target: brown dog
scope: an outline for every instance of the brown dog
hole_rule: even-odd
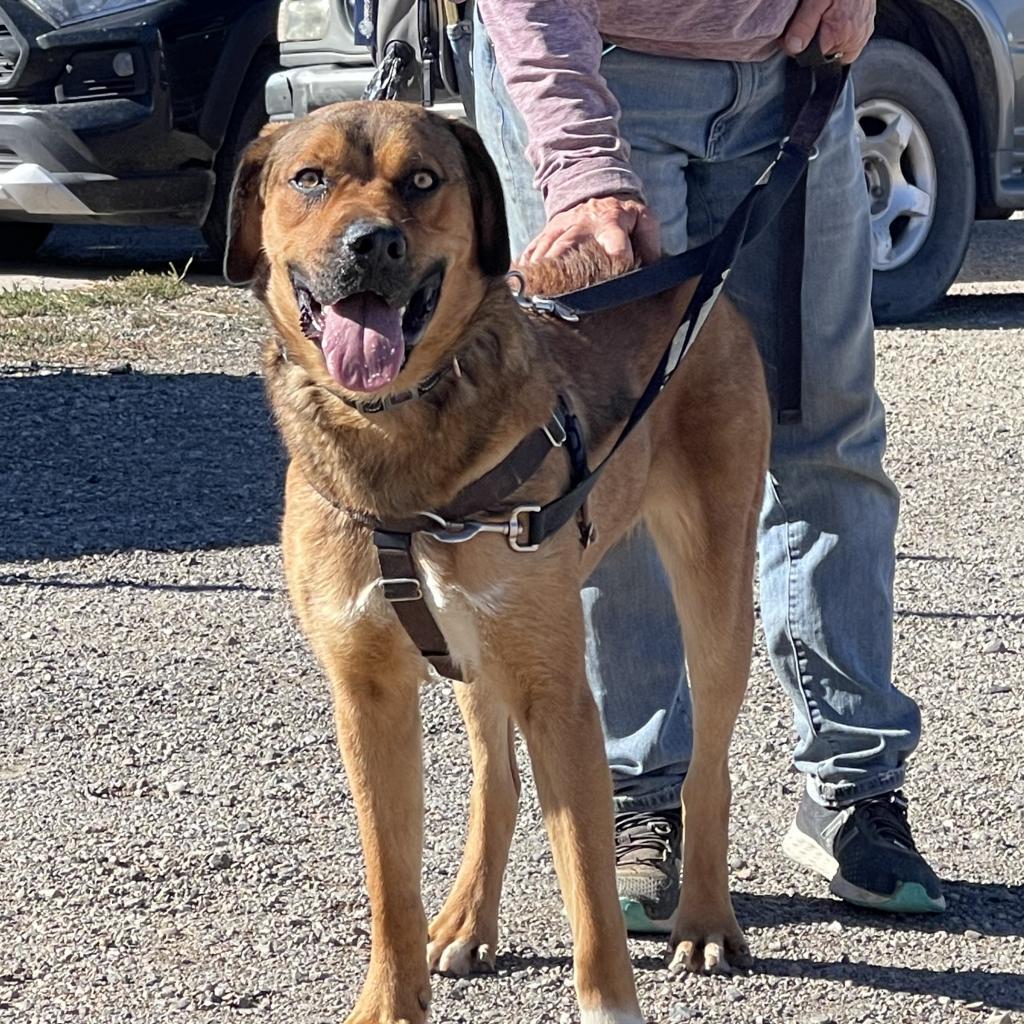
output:
[[[418,692],[426,666],[383,595],[369,530],[344,508],[389,520],[443,507],[549,418],[559,393],[582,419],[593,465],[608,451],[679,321],[689,287],[591,318],[577,328],[521,311],[503,278],[509,259],[500,188],[493,166],[472,130],[405,104],[378,102],[334,105],[263,136],[249,147],[236,178],[227,269],[232,281],[253,281],[280,335],[265,353],[268,390],[290,454],[284,523],[285,564],[293,606],[332,684],[339,743],[357,806],[372,909],[372,950],[367,981],[347,1024],[418,1024],[427,1018],[430,968],[463,974],[494,961],[500,888],[516,814],[519,785],[512,743],[513,721],[527,740],[574,940],[576,988],[584,1024],[641,1022],[614,881],[610,784],[598,716],[585,680],[580,587],[606,550],[642,517],[672,578],[685,640],[694,705],[694,753],[685,784],[684,886],[672,941],[678,968],[717,970],[749,959],[728,891],[729,742],[750,669],[754,536],[767,456],[769,421],[761,364],[746,326],[724,301],[718,305],[691,356],[607,470],[589,504],[598,540],[585,550],[571,524],[533,553],[515,552],[503,538],[487,534],[455,547],[420,536],[413,547],[435,616],[469,685],[456,686],[472,747],[474,774],[467,848],[454,890],[429,929],[421,901],[422,789]],[[615,269],[598,257],[529,269],[528,290],[555,295]],[[569,469],[555,449],[513,502],[546,502],[566,491]],[[438,372],[455,367],[422,397],[370,414],[348,403],[408,391]]]

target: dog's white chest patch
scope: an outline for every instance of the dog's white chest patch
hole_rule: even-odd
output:
[[[418,553],[417,562],[422,574],[426,599],[446,638],[452,658],[463,668],[478,668],[481,663],[481,654],[479,628],[481,619],[499,615],[506,586],[499,583],[478,591],[471,592],[446,580],[443,572],[428,558]]]
[[[375,579],[360,590],[352,599],[337,606],[332,606],[327,616],[335,621],[338,626],[344,628],[367,618],[386,619],[389,613],[388,601],[384,598],[380,579]]]

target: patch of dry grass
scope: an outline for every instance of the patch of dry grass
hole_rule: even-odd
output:
[[[62,290],[19,287],[0,294],[0,363],[16,366],[32,363],[100,368],[126,362],[146,371],[190,372],[202,357],[222,362],[226,372],[249,372],[257,370],[259,344],[268,332],[258,304],[244,291],[194,282],[172,269],[164,274],[138,272],[78,288]]]
[[[172,269],[162,274],[154,274],[138,271],[121,278],[114,278],[83,287],[64,289],[38,289],[16,286],[10,290],[0,292],[0,317],[7,318],[13,317],[72,316],[90,309],[125,307],[148,301],[171,300],[183,297],[187,292],[186,269],[180,275]]]

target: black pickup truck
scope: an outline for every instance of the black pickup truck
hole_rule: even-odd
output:
[[[277,0],[5,0],[0,0],[0,259],[23,258],[36,250],[55,223],[164,224],[200,225],[214,251],[222,246],[231,176],[240,151],[265,121],[264,88],[268,76],[279,66],[276,36]]]

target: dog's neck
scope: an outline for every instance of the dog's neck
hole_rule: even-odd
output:
[[[277,345],[267,347],[265,368],[271,400],[290,454],[323,492],[337,503],[384,519],[406,517],[427,509],[443,508],[461,489],[498,463],[528,432],[547,421],[556,400],[558,382],[542,376],[553,367],[551,361],[534,358],[544,332],[527,322],[503,280],[494,280],[461,337],[443,359],[459,361],[460,375],[450,373],[421,398],[367,416],[349,407],[336,394],[315,383],[303,368],[284,359]]]

